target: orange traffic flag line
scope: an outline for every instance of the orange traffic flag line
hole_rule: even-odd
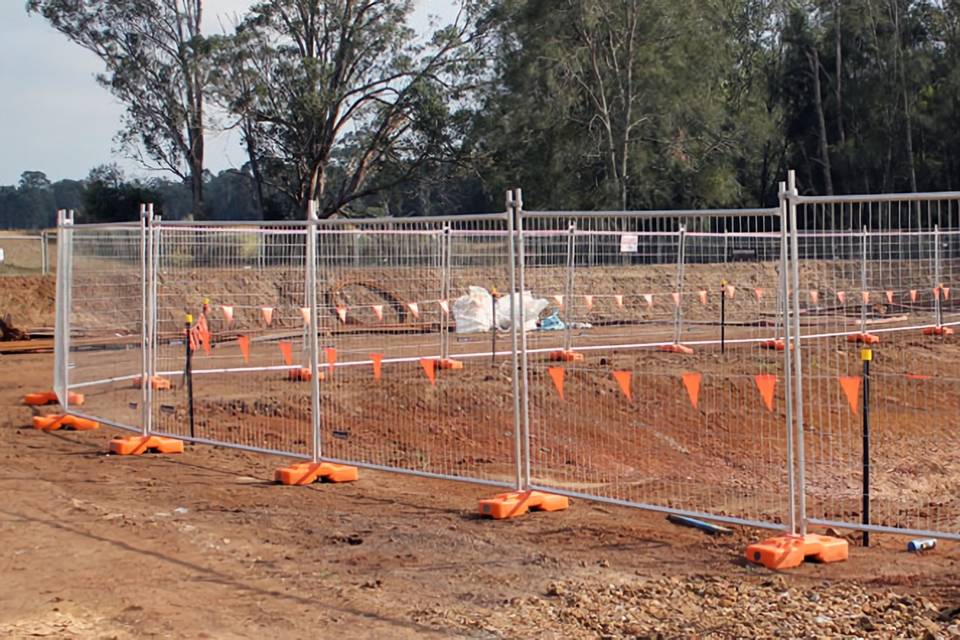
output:
[[[628,400],[632,401],[633,397],[632,392],[632,372],[628,371],[613,371],[612,374],[614,378],[617,382],[621,390]]]
[[[549,367],[547,371],[561,400],[564,400],[564,384],[565,370],[561,367]]]
[[[756,385],[760,393],[764,404],[770,412],[774,410],[774,397],[777,380],[777,376],[770,374],[759,374],[754,377]]]
[[[859,394],[862,381],[862,376],[842,376],[837,379],[846,397],[852,412],[857,415],[859,409]]]
[[[371,359],[373,366],[373,376],[376,381],[380,381],[382,376],[382,362],[385,355],[378,353],[372,353],[368,355]]]
[[[243,335],[237,337],[237,342],[240,349],[241,353],[244,363],[249,364],[250,358],[250,340],[248,336],[241,336]]]
[[[694,409],[698,408],[698,404],[699,394],[702,377],[702,373],[692,372],[689,372],[682,374],[681,378],[688,395],[690,402]]]
[[[436,385],[436,360],[428,358],[420,358],[420,364],[431,385]]]
[[[292,343],[286,341],[277,343],[283,357],[284,363],[288,366],[293,366]]]

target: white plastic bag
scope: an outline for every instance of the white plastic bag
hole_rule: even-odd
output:
[[[496,305],[496,315],[497,327],[502,330],[510,330],[512,323],[520,324],[521,310],[519,310],[521,295],[514,293],[498,298]],[[522,295],[523,303],[522,317],[523,321],[523,331],[529,331],[536,330],[539,316],[542,311],[547,308],[549,302],[545,299],[534,296],[531,292],[527,291]],[[511,301],[512,297],[516,297],[516,316],[511,321]]]
[[[490,331],[493,325],[493,303],[491,294],[483,287],[469,286],[467,294],[458,298],[453,302],[452,311],[455,321],[457,333],[476,333]]]

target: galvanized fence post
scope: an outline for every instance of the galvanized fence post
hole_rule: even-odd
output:
[[[802,354],[799,291],[800,284],[799,263],[799,231],[797,221],[797,204],[796,199],[799,194],[796,185],[796,175],[794,170],[789,170],[786,195],[789,219],[790,251],[792,259],[791,270],[793,294],[792,298],[794,350],[792,355],[795,374],[795,431],[794,448],[797,460],[796,482],[797,486],[797,510],[800,516],[800,535],[805,535],[807,531],[804,426],[804,407]],[[785,345],[785,352],[790,350],[789,345]]]
[[[322,455],[321,435],[320,426],[321,422],[320,407],[318,323],[317,294],[317,233],[318,229],[317,202],[311,200],[308,210],[306,253],[306,301],[309,314],[305,321],[310,363],[311,401],[311,422],[312,444],[311,456],[313,464],[319,462]]]

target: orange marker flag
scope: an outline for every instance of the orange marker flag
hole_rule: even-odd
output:
[[[383,321],[383,304],[372,305],[373,310],[379,321]]]
[[[274,310],[274,307],[262,307],[261,311],[264,322],[267,326],[270,326],[272,322],[272,318]]]
[[[885,293],[888,304],[893,304],[894,300],[894,292],[891,290],[887,290]]]
[[[837,298],[841,304],[845,304],[845,292],[843,291],[839,291],[835,294]]]
[[[448,315],[449,313],[449,304],[447,300],[438,300],[438,303],[440,307],[444,314]]]
[[[198,331],[205,354],[209,356],[211,351],[211,336],[205,314],[201,313],[196,326]]]
[[[282,354],[284,362],[288,366],[292,366],[293,362],[292,351],[292,343],[288,342],[279,342],[278,346]]]
[[[700,301],[705,306],[708,302],[708,293],[706,290],[702,290],[698,292],[698,293]]]
[[[234,311],[234,307],[231,305],[220,305],[228,326],[233,323]]]
[[[698,404],[699,392],[702,378],[702,374],[694,372],[689,372],[682,375],[682,380],[688,394],[691,403],[694,408],[698,408]]]
[[[347,308],[341,306],[336,308],[336,311],[341,323],[346,323]]]
[[[420,363],[427,377],[432,385],[435,385],[435,378],[436,380],[435,371],[436,361],[432,359],[425,358],[421,358]]]
[[[382,362],[384,357],[383,354],[377,353],[371,353],[370,357],[373,364],[373,373],[375,381],[380,381],[382,374]]]
[[[761,394],[764,403],[770,412],[774,410],[774,397],[777,380],[777,376],[770,374],[761,374],[755,376],[755,382]]]
[[[847,399],[851,409],[854,414],[858,414],[859,400],[859,394],[862,378],[859,376],[843,376],[838,378],[841,387]]]
[[[861,295],[862,303],[865,304],[869,304],[870,300],[870,292],[868,291],[861,291]]]
[[[950,288],[948,287],[942,287],[943,297],[944,301],[949,300]]]
[[[309,307],[301,307],[300,310],[303,320],[306,325],[310,324],[311,315],[311,311]]]
[[[671,294],[674,302],[675,306],[680,306],[680,296],[679,292],[674,292]]]
[[[728,298],[732,300],[735,296],[736,289],[734,285],[727,285],[725,289],[725,292]]]
[[[933,293],[935,300],[939,300],[940,299],[941,289],[940,287],[937,287],[933,288]]]
[[[643,294],[644,299],[647,304],[648,308],[652,308],[653,306],[653,294]]]
[[[629,371],[613,371],[612,374],[619,385],[620,389],[629,400],[632,401],[632,390],[631,385],[632,373]]]
[[[758,302],[762,300],[764,292],[765,291],[761,288],[755,288],[754,291],[755,297]]]
[[[418,303],[414,302],[407,303],[407,305],[414,317],[415,318],[419,319],[420,316],[419,311],[419,307]]]
[[[323,349],[326,357],[329,375],[332,379],[334,373],[334,369],[337,361],[337,352],[335,348],[327,348]]]
[[[593,309],[593,295],[584,295],[584,300],[588,311]]]
[[[809,296],[811,303],[815,306],[819,304],[819,295],[818,291],[814,290],[809,290]]]
[[[910,290],[910,296],[911,302],[916,302],[917,298],[917,290]]]
[[[243,359],[245,363],[249,364],[249,356],[250,340],[248,336],[238,336],[237,340]]]
[[[565,370],[561,367],[549,367],[547,371],[551,378],[561,400],[564,400],[564,380]]]
[[[562,295],[554,295],[553,298],[556,302],[558,305],[562,307],[563,305],[564,296]]]
[[[617,294],[613,296],[617,305],[617,306],[622,307],[624,306],[623,295]]]

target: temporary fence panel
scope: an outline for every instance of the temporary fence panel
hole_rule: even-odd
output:
[[[530,487],[595,500],[775,528],[787,527],[792,514],[786,364],[789,352],[774,341],[783,330],[784,247],[780,210],[625,213],[522,213],[523,285],[529,296],[547,301],[550,320],[526,335]]]
[[[47,274],[49,270],[47,232],[28,233],[6,232],[0,230],[0,276],[35,275]]]
[[[196,224],[162,221],[152,227],[153,257],[151,268],[156,284],[154,365],[152,371],[171,386],[154,390],[151,433],[192,441],[301,457],[308,457],[312,448],[310,422],[311,383],[301,371],[308,368],[305,269],[307,227],[305,222],[285,225],[236,225]],[[191,316],[189,335],[186,319]]]
[[[57,356],[57,379],[54,384],[63,400],[63,389],[84,395],[84,404],[69,409],[75,413],[88,415],[121,428],[138,429],[141,424],[143,395],[135,383],[143,370],[144,228],[142,224],[89,225],[75,227],[70,223],[62,226],[59,256],[62,270],[58,283]]]
[[[803,344],[801,366],[805,512],[811,523],[871,530],[890,530],[960,539],[960,421],[956,409],[960,383],[955,367],[960,351],[951,335],[958,318],[952,288],[958,286],[957,259],[960,241],[960,194],[922,194],[895,196],[802,197],[793,194],[794,212],[797,219],[797,262],[794,300]]]
[[[365,220],[323,220],[318,225],[317,256],[320,401],[321,458],[359,466],[506,486],[516,484],[516,442],[512,363],[516,357],[510,346],[509,328],[499,331],[489,322],[494,315],[492,291],[507,292],[511,287],[509,218],[504,214],[455,217]]]

